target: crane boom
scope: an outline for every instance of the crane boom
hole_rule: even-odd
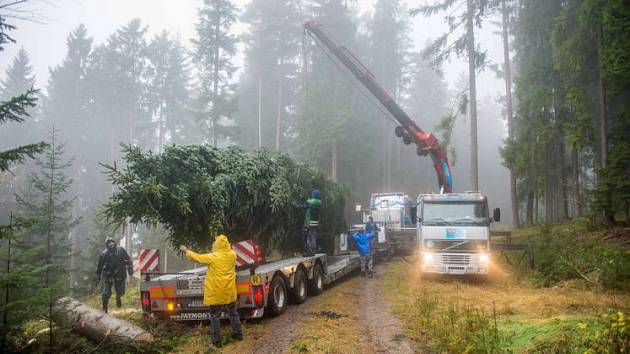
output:
[[[412,142],[416,144],[416,151],[419,156],[430,156],[437,174],[439,185],[442,191],[448,193],[452,193],[452,177],[447,155],[444,148],[440,146],[438,140],[432,133],[423,131],[377,82],[374,76],[362,62],[342,44],[338,42],[329,35],[320,23],[314,20],[309,20],[304,25],[306,31],[324,50],[328,50],[344,67],[348,69],[367,90],[371,93],[399,124],[396,128],[395,132],[398,137],[402,137],[404,142],[408,144]]]

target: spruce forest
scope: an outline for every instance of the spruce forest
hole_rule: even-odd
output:
[[[205,353],[381,352],[400,353],[623,353],[630,351],[630,327],[624,317],[630,313],[630,2],[623,0],[192,0],[84,1],[0,0],[0,352],[14,353]],[[224,233],[232,245],[250,239],[267,263],[241,266],[237,255],[236,281],[244,339],[236,340],[225,320],[221,347],[212,339],[212,321],[178,321],[188,300],[203,303],[203,292],[191,292],[193,281],[177,279],[171,289],[156,280],[204,267],[197,276],[206,276],[206,265],[195,264],[180,251],[180,244],[199,253],[211,252],[214,239]],[[109,236],[131,256],[122,304],[102,304],[105,285],[97,269]],[[377,222],[373,249],[375,273],[365,278],[355,238],[370,216]],[[457,220],[447,203],[464,204],[471,195],[483,210],[483,222]],[[141,255],[147,250],[159,253],[156,271],[168,275],[146,274]],[[312,228],[308,218],[318,218],[316,254],[303,251]],[[446,260],[453,254],[486,264],[449,266]],[[281,282],[289,305],[284,316],[274,286]],[[259,285],[250,276],[285,261]],[[442,198],[445,208],[432,225],[427,214]],[[321,211],[315,217],[309,199],[320,193]],[[257,305],[257,286],[261,286],[260,316],[246,308]],[[175,308],[162,317],[159,298]],[[347,54],[358,71],[358,75],[339,57]],[[333,39],[334,47],[327,47],[318,29]],[[401,209],[394,210],[393,194],[402,196]],[[306,303],[300,296],[300,275],[305,285]],[[436,144],[427,145],[425,132],[432,132]],[[241,293],[244,278],[251,293]],[[379,84],[373,92],[365,82]]]

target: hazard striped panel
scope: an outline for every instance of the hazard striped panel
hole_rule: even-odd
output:
[[[138,269],[141,273],[158,272],[159,270],[159,249],[141,249],[138,254]]]
[[[256,246],[252,240],[247,240],[232,244],[232,247],[235,252],[237,256],[236,265],[239,266],[250,264],[256,264],[259,257],[257,254]]]

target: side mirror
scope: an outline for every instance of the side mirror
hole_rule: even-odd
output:
[[[501,217],[501,215],[500,208],[495,208],[493,212],[493,221],[498,222],[500,221]]]

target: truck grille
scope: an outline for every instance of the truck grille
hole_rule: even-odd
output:
[[[449,252],[470,252],[487,251],[487,240],[424,240],[424,247],[428,250],[435,251],[439,251],[446,250]]]
[[[460,264],[465,265],[469,264],[470,260],[470,256],[468,255],[456,255],[446,254],[441,256],[444,264]]]

